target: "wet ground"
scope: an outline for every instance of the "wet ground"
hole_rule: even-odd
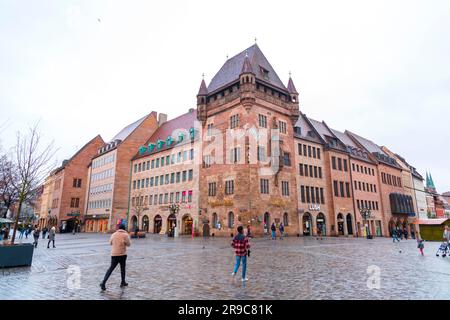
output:
[[[132,245],[128,252],[127,269],[128,288],[120,288],[120,274],[118,266],[107,284],[107,291],[101,292],[99,285],[110,262],[109,235],[97,234],[63,234],[56,237],[56,249],[47,249],[45,240],[40,240],[39,247],[35,249],[32,267],[0,270],[0,299],[229,299],[450,299],[450,257],[443,258],[434,256],[440,243],[425,242],[425,256],[420,256],[414,239],[393,244],[391,239],[381,238],[369,240],[361,238],[326,238],[322,240],[292,237],[281,240],[251,239],[251,256],[248,261],[248,283],[240,282],[240,273],[234,279],[231,275],[234,258],[229,239],[221,238],[170,238],[152,234],[144,239],[132,239]]]

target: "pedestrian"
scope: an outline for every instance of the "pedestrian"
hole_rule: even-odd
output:
[[[321,241],[322,239],[323,241],[322,234],[322,226],[320,223],[317,227],[317,237],[316,239],[318,240],[320,236]]]
[[[403,231],[405,239],[406,241],[408,238],[408,232],[406,228],[404,228],[404,231]]]
[[[283,223],[280,223],[279,227],[280,237],[281,241],[283,239],[284,229]]]
[[[50,229],[48,237],[48,244],[47,248],[49,248],[50,244],[51,241],[53,244],[53,248],[57,248],[55,247],[55,243],[56,227],[54,226]]]
[[[411,231],[411,237],[412,239],[416,239],[415,232],[414,228],[412,226]]]
[[[104,279],[100,284],[100,286],[103,291],[106,290],[106,283],[111,274],[117,266],[120,263],[121,277],[121,287],[128,286],[125,280],[126,270],[126,262],[127,256],[126,252],[127,248],[131,245],[129,234],[125,230],[125,224],[121,224],[116,232],[112,234],[109,243],[112,247],[111,252],[111,264],[105,275]]]
[[[42,231],[42,239],[45,239],[45,237],[48,231],[47,227],[44,227]]]
[[[447,243],[449,242],[450,238],[450,231],[448,226],[447,225],[444,227],[443,238],[446,239]]]
[[[33,244],[36,249],[37,247],[40,234],[40,230],[36,227],[33,232],[33,236],[34,240]]]
[[[10,227],[9,226],[5,226],[3,236],[3,240],[8,240],[9,238]]]
[[[274,221],[271,226],[272,240],[276,240],[276,227]]]
[[[243,227],[239,226],[237,229],[238,234],[233,238],[231,245],[235,250],[235,254],[236,256],[234,268],[231,276],[235,276],[238,270],[241,263],[242,263],[242,281],[248,281],[248,278],[246,277],[247,263],[247,255],[250,256],[250,249],[249,251],[250,245],[247,237],[245,237],[243,233]]]
[[[398,233],[396,229],[393,229],[392,233],[393,243],[397,242],[395,241],[400,242],[399,238],[398,237]]]
[[[422,239],[421,238],[419,234],[418,233],[417,240],[418,246],[417,246],[422,256],[424,256],[423,250],[424,248],[424,240]]]
[[[248,238],[252,238],[251,228],[249,224],[247,227],[247,236]]]

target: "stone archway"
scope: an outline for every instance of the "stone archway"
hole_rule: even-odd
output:
[[[147,215],[144,215],[142,219],[142,223],[141,228],[144,232],[148,232],[149,230],[149,219]]]
[[[268,234],[270,227],[270,214],[269,212],[265,212],[264,214],[263,223],[264,229],[264,233]]]
[[[130,224],[132,228],[132,230],[130,230],[134,232],[138,227],[138,220],[136,216],[134,214],[131,219],[131,224]]]
[[[338,213],[337,218],[338,234],[339,235],[343,235],[345,234],[344,227],[344,219],[342,213]]]
[[[348,213],[346,216],[347,227],[347,231],[348,235],[353,235],[353,226],[352,217],[351,213]]]
[[[159,234],[161,232],[162,226],[162,217],[160,215],[156,215],[154,218],[154,224],[153,231],[155,234]]]

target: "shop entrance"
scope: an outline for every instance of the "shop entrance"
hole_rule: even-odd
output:
[[[312,229],[311,217],[310,213],[305,213],[303,216],[303,235],[306,236],[311,236],[312,234],[312,232],[311,227]]]
[[[317,228],[318,229],[320,229],[322,231],[322,235],[325,236],[326,234],[326,223],[324,214],[320,212],[317,216],[316,220]]]
[[[175,214],[171,214],[168,218],[167,223],[168,227],[167,229],[167,233],[169,237],[174,237],[175,235],[176,222],[176,218]]]
[[[183,233],[184,235],[188,235],[192,234],[193,223],[193,219],[188,215],[186,215],[182,220],[183,229]]]

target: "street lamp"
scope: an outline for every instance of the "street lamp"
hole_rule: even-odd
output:
[[[370,208],[364,207],[360,209],[360,213],[363,219],[363,224],[365,220],[366,222],[367,220],[367,224],[365,224],[366,232],[366,237],[367,239],[371,239],[372,237],[370,234],[370,229],[368,223],[368,219],[369,221],[371,214],[371,210],[369,209]]]

